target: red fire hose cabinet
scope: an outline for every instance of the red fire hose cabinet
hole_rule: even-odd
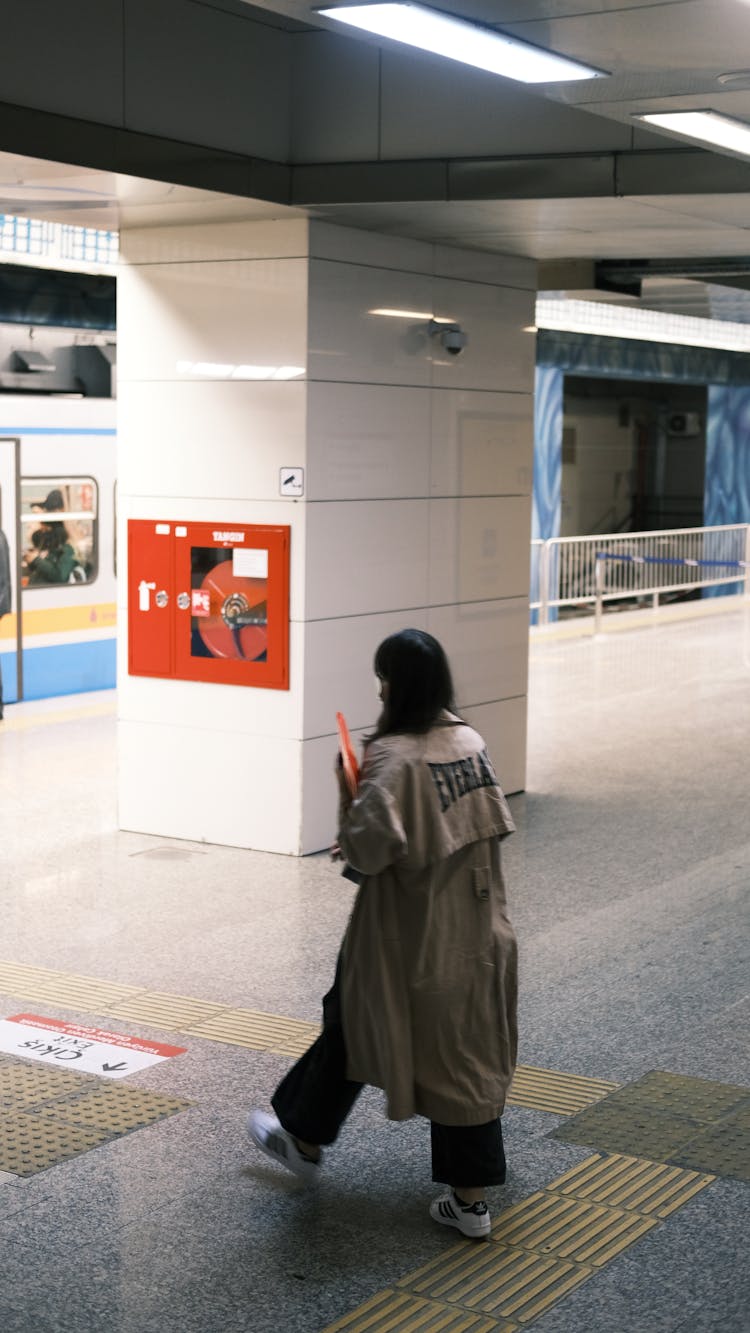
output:
[[[289,688],[289,526],[163,522],[131,519],[128,524],[129,572],[129,627],[128,660],[130,674],[280,689]]]

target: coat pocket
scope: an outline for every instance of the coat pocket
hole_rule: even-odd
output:
[[[473,889],[475,897],[481,901],[488,901],[490,896],[491,880],[491,874],[489,866],[483,867],[474,867],[472,871]]]

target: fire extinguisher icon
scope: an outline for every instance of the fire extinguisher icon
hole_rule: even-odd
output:
[[[150,611],[150,593],[156,589],[156,582],[148,582],[142,579],[138,586],[138,603],[139,611],[146,612]]]

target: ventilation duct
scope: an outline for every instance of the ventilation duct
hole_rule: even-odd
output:
[[[82,385],[86,396],[101,397],[115,397],[116,343],[103,344],[76,344],[73,348],[73,363],[75,375]]]
[[[52,362],[41,352],[35,349],[26,348],[22,349],[14,348],[12,352],[14,364],[14,370],[24,373],[55,373],[56,365]]]

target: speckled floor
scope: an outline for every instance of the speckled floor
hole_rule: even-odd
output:
[[[528,793],[512,801],[520,831],[505,845],[512,909],[522,948],[522,1059],[525,1063],[626,1082],[654,1069],[748,1085],[750,840],[747,806],[750,665],[748,616],[737,610],[706,620],[622,631],[604,638],[532,641]],[[194,1107],[26,1180],[0,1173],[0,1330],[12,1333],[317,1333],[375,1292],[454,1244],[425,1216],[430,1197],[428,1130],[420,1121],[397,1127],[383,1120],[380,1093],[365,1093],[330,1158],[322,1189],[311,1196],[253,1152],[244,1135],[245,1109],[267,1099],[288,1060],[189,1037],[187,1054],[134,1074],[127,1083],[192,1099]],[[301,861],[118,833],[114,800],[114,704],[109,696],[8,708],[0,730],[0,958],[316,1021],[351,900],[351,890],[322,856]],[[540,1333],[748,1333],[750,1186],[721,1179],[536,1321]],[[590,1150],[548,1138],[559,1117],[513,1108],[506,1113],[510,1181],[492,1202],[519,1201],[588,1155]],[[75,1014],[24,996],[0,996],[0,1017],[30,1010],[65,1019]],[[108,1028],[170,1041],[171,1033],[107,1019]]]

